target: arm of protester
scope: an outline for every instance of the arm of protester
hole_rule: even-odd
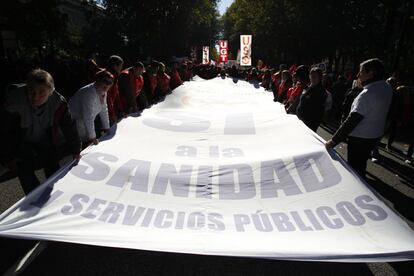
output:
[[[81,145],[81,141],[77,129],[75,120],[72,117],[69,111],[67,102],[64,99],[60,106],[55,115],[55,119],[58,120],[58,124],[60,127],[65,138],[68,147],[70,152],[75,159],[79,159],[80,157]]]
[[[91,98],[89,97],[84,97],[81,102],[82,104],[82,111],[81,109],[82,114],[82,118],[85,128],[86,135],[89,141],[94,141],[92,140],[96,139],[95,125],[94,123],[95,117],[92,110],[93,110],[93,102]]]
[[[110,127],[109,118],[108,110],[106,100],[102,103],[102,109],[99,115],[101,122],[103,131],[104,130],[109,130]]]
[[[300,96],[296,98],[289,106],[286,111],[288,115],[289,114],[296,114],[296,110],[299,104],[300,100]]]
[[[352,112],[342,124],[329,141],[327,141],[325,145],[327,149],[335,147],[338,144],[346,139],[346,138],[353,130],[363,119],[363,115],[360,114],[356,112]]]
[[[136,104],[134,94],[134,90],[133,92],[132,86],[130,82],[129,75],[125,74],[121,74],[119,77],[118,84],[120,94],[126,101],[128,108],[128,109],[132,109]]]

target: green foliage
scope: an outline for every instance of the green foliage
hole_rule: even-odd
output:
[[[240,34],[253,34],[253,64],[259,59],[271,64],[286,63],[313,63],[328,58],[331,66],[340,70],[351,65],[356,67],[361,60],[375,56],[384,59],[391,71],[400,68],[414,71],[414,0],[326,0],[322,1],[310,0],[236,0],[219,20],[217,6],[218,0],[180,0],[165,1],[143,0],[110,0],[102,1],[106,9],[85,8],[92,1],[83,1],[85,7],[84,12],[90,26],[81,28],[68,24],[68,16],[59,10],[59,6],[65,0],[12,0],[3,5],[0,11],[0,29],[14,31],[19,42],[19,52],[22,57],[69,56],[86,56],[96,53],[103,57],[113,54],[119,54],[127,60],[143,59],[149,56],[165,60],[172,56],[188,56],[192,46],[197,46],[200,52],[201,46],[209,45],[214,57],[214,46],[218,39],[228,39],[230,51],[235,59],[240,44],[239,40]]]
[[[218,55],[219,57],[216,47],[211,47],[209,48],[209,52],[210,60],[212,60],[217,61],[218,59]]]
[[[133,60],[149,56],[164,59],[174,56],[188,56],[192,46],[197,46],[200,50],[203,45],[213,46],[217,38],[219,27],[219,16],[217,8],[217,0],[179,0],[165,1],[143,0],[110,0],[102,1],[105,7],[104,9],[93,8],[90,0],[81,2],[84,7],[79,14],[81,18],[84,14],[89,26],[78,26],[69,24],[68,16],[59,9],[60,4],[71,1],[57,0],[13,0],[2,6],[0,13],[0,26],[2,30],[11,30],[15,32],[19,41],[20,53],[21,57],[70,56],[87,56],[97,54],[104,57],[113,54],[119,54],[128,60]]]
[[[2,6],[1,16],[2,20],[1,24],[3,29],[16,31],[15,32],[20,44],[21,55],[29,55],[37,52],[39,56],[46,55],[54,55],[57,48],[65,40],[63,35],[66,31],[67,16],[59,12],[58,7],[60,0],[33,0],[31,1],[10,1]]]
[[[95,48],[104,55],[119,53],[132,58],[143,58],[150,56],[163,59],[173,56],[189,55],[191,46],[196,46],[200,49],[204,45],[214,45],[219,29],[218,13],[216,0],[150,1],[120,0],[108,0],[105,2],[106,8],[104,17],[99,19],[87,36],[89,40],[94,42],[94,46],[89,44],[89,48]]]

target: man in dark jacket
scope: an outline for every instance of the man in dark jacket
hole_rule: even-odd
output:
[[[352,88],[348,91],[346,93],[341,108],[341,123],[345,121],[347,118],[350,112],[352,105],[353,102],[357,96],[361,93],[363,89],[362,84],[361,84],[359,79],[358,79],[353,82]]]
[[[309,87],[301,94],[298,106],[296,112],[299,119],[303,121],[306,126],[307,126],[315,132],[316,132],[319,126],[322,121],[325,109],[325,104],[327,93],[323,87],[321,82],[323,73],[321,69],[316,67],[311,69],[310,74],[310,79],[311,83]]]
[[[59,155],[57,147],[64,139],[66,148],[76,160],[80,158],[81,143],[77,132],[76,125],[69,112],[67,103],[63,96],[59,95],[54,88],[54,81],[51,75],[47,72],[40,69],[36,69],[29,73],[26,84],[17,85],[8,91],[5,101],[5,114],[1,118],[1,124],[6,127],[2,129],[2,135],[4,139],[0,156],[1,161],[10,169],[16,171],[24,192],[27,194],[34,189],[40,184],[34,173],[39,165],[44,169],[45,176],[49,177],[59,169]],[[41,162],[36,165],[36,161]]]

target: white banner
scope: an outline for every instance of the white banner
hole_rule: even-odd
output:
[[[111,129],[111,134],[100,143],[85,150],[78,165],[62,170],[24,199],[18,202],[0,216],[0,237],[58,241],[136,249],[216,255],[243,256],[294,260],[349,261],[361,262],[406,260],[414,258],[414,233],[406,223],[380,200],[334,152],[326,152],[322,139],[310,130],[294,116],[285,114],[283,106],[273,102],[271,94],[246,82],[218,78],[208,81],[197,78],[176,89],[165,101],[143,112],[142,117],[128,117]]]
[[[219,63],[227,63],[228,61],[228,41],[226,40],[220,40],[219,43]]]
[[[203,57],[202,64],[209,64],[210,60],[209,59],[209,47],[207,46],[203,46]]]
[[[251,58],[251,51],[252,39],[252,35],[240,35],[240,50],[241,54],[240,63],[241,66],[251,66],[252,63]]]

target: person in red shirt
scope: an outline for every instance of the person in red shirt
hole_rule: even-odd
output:
[[[272,89],[274,93],[274,98],[277,99],[277,95],[275,93],[278,93],[278,89],[280,84],[282,80],[281,78],[282,76],[282,72],[287,69],[285,64],[280,64],[279,67],[279,71],[276,72],[276,69],[272,69]]]
[[[271,80],[272,76],[270,72],[270,70],[266,69],[264,73],[262,75],[260,79],[261,83],[261,86],[265,88],[265,90],[270,90],[271,88]]]
[[[281,78],[279,71],[278,73],[275,68],[271,68],[273,69],[270,69],[271,75],[271,84],[270,84],[272,91],[274,88],[277,93],[277,89],[280,82],[280,78]]]
[[[309,82],[309,70],[306,66],[302,65],[297,68],[297,69],[295,73],[296,75],[297,81],[296,83],[293,87],[289,89],[288,93],[288,97],[285,106],[286,112],[289,114],[296,114],[296,109],[299,103],[300,96],[305,88],[306,88]]]
[[[128,68],[122,71],[119,76],[118,84],[120,95],[123,111],[127,114],[133,113],[143,109],[147,107],[146,99],[144,93],[141,93],[144,85],[144,79],[142,75],[144,71],[144,65],[140,62],[136,62],[133,67]]]
[[[191,80],[193,76],[192,71],[192,63],[187,63],[189,64],[183,63],[181,67],[180,74],[180,78],[181,76],[182,81],[189,81]]]
[[[250,72],[250,73],[247,74],[246,80],[249,81],[259,81],[259,75],[256,68],[252,68]]]
[[[170,73],[170,84],[171,90],[173,90],[179,86],[183,83],[179,73],[178,70],[178,63],[176,62],[174,62],[172,66],[172,70]]]
[[[107,103],[110,122],[112,125],[117,121],[120,116],[121,118],[123,114],[123,108],[119,94],[118,81],[118,77],[122,70],[123,66],[123,59],[118,56],[114,55],[108,58],[107,65],[107,70],[114,76],[114,80],[113,84],[107,93]]]
[[[281,81],[278,87],[277,93],[275,98],[274,100],[279,102],[282,103],[287,99],[287,94],[289,90],[292,86],[292,77],[289,70],[284,70],[281,75]]]
[[[169,75],[165,73],[166,68],[164,64],[161,61],[159,64],[158,76],[157,74],[158,81],[157,79],[158,84],[157,95],[158,93],[157,99],[160,100],[164,98],[165,98],[166,95],[171,93],[170,82],[170,77]]]
[[[148,65],[146,72],[143,76],[144,78],[144,89],[148,102],[149,105],[157,104],[156,91],[158,84],[158,78],[157,76],[159,68],[159,62],[154,60],[153,60],[150,65]]]

